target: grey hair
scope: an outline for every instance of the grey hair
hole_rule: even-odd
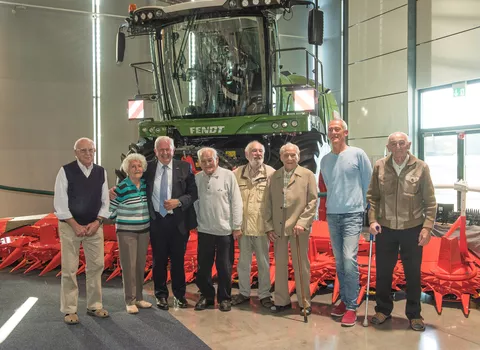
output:
[[[297,155],[300,156],[300,150],[298,146],[294,144],[289,142],[290,143],[287,143],[281,147],[279,152],[280,154],[280,156],[285,152],[286,148],[287,148],[291,147],[294,148]]]
[[[83,137],[79,139],[74,143],[74,148],[72,149],[77,150],[78,144],[83,141],[88,141],[92,144],[94,148],[96,148],[95,143],[94,141],[86,137]]]
[[[170,144],[172,149],[175,149],[174,140],[171,138],[167,136],[160,136],[156,138],[154,146],[156,150],[157,149],[158,143],[162,141],[168,141]]]
[[[344,130],[348,130],[348,126],[346,122],[342,119],[338,118],[335,118],[333,119],[329,122],[337,121],[341,121],[342,127]]]
[[[388,140],[389,143],[390,138],[396,134],[400,134],[406,137],[407,141],[410,142],[410,140],[409,136],[405,133],[400,131],[395,131],[397,132],[394,132],[389,135],[387,140]]]
[[[208,151],[212,152],[213,158],[215,158],[215,160],[218,156],[217,152],[214,148],[208,147],[204,147],[197,151],[197,156],[200,161],[204,152]]]
[[[128,174],[128,170],[129,168],[130,162],[136,160],[141,162],[144,173],[145,172],[147,168],[147,163],[146,159],[142,154],[136,153],[132,153],[127,156],[123,161],[121,165],[121,169],[127,174]]]
[[[260,144],[263,150],[263,152],[265,152],[265,148],[263,144],[260,142],[256,140],[254,140],[247,144],[247,145],[245,149],[245,153],[249,153],[254,144],[256,143]]]

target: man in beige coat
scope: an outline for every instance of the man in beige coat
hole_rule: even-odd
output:
[[[302,274],[305,291],[309,291],[310,273],[310,264],[308,258],[308,244],[309,234],[317,206],[318,188],[314,174],[309,170],[298,165],[300,154],[298,146],[288,143],[280,148],[280,157],[284,166],[273,174],[268,185],[265,208],[265,229],[270,240],[274,242],[275,266],[275,305],[270,309],[274,314],[291,308],[290,296],[288,290],[288,245],[290,241],[298,300],[303,315],[304,307],[307,314],[311,314],[310,294],[305,296],[307,305],[303,305],[303,295],[301,295],[300,270]],[[302,266],[298,266],[296,236],[299,236],[299,249]]]
[[[265,232],[263,216],[264,211],[267,182],[275,171],[272,167],[264,164],[264,147],[259,141],[252,141],[245,147],[245,155],[249,163],[238,168],[234,172],[242,195],[243,207],[242,235],[239,239],[240,256],[237,268],[239,284],[239,294],[232,297],[232,305],[238,305],[249,301],[250,297],[250,278],[252,258],[252,253],[255,252],[258,270],[258,295],[261,305],[269,309],[273,306],[270,291],[270,268],[269,253],[270,242]]]

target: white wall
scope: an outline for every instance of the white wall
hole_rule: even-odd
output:
[[[408,132],[407,97],[407,0],[350,0],[349,5],[349,27],[348,58],[349,70],[348,75],[349,141],[350,145],[359,147],[365,150],[372,160],[383,156],[387,137],[391,132],[400,131]]]
[[[0,118],[0,162],[3,166],[0,175],[0,185],[15,187],[53,191],[56,174],[61,166],[74,159],[73,146],[76,139],[84,136],[93,138],[93,100],[92,27],[91,0],[21,0],[16,2],[28,5],[12,13],[13,5],[0,4]],[[101,136],[102,152],[101,163],[108,169],[110,185],[115,183],[114,168],[119,166],[121,153],[126,151],[130,143],[137,141],[137,125],[127,121],[127,99],[135,93],[134,75],[128,63],[145,59],[144,48],[132,39],[128,41],[129,48],[123,66],[115,66],[115,35],[123,16],[127,15],[129,0],[101,0],[100,13],[118,16],[100,16],[101,85]],[[0,190],[0,217],[47,213],[53,211],[53,197]],[[28,4],[50,7],[63,10],[29,7]],[[136,3],[142,5],[149,3],[144,0]]]
[[[480,78],[480,52],[479,48],[480,40],[480,1],[476,0],[417,0],[417,89],[421,89],[463,81]]]

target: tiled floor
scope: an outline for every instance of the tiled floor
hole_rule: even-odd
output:
[[[422,333],[411,331],[404,315],[405,300],[396,302],[392,320],[387,321],[384,325],[377,327],[371,325],[367,328],[362,326],[365,312],[365,302],[359,307],[357,324],[349,329],[341,327],[339,321],[330,317],[331,294],[317,295],[313,300],[313,313],[309,318],[309,322],[305,324],[293,297],[294,307],[290,314],[275,317],[261,307],[256,297],[252,297],[250,303],[235,308],[230,312],[224,313],[215,308],[199,312],[193,311],[193,306],[198,297],[196,286],[192,284],[188,286],[187,298],[193,304],[190,309],[169,310],[174,316],[208,345],[214,349],[334,349],[346,350],[379,349],[383,350],[414,349],[436,350],[441,349],[480,349],[480,311],[475,309],[471,310],[469,318],[465,318],[461,310],[456,304],[443,308],[443,315],[438,315],[432,304],[423,304],[423,315],[428,329]],[[374,301],[370,301],[369,316],[374,313]]]

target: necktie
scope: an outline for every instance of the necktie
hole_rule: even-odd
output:
[[[167,214],[167,210],[164,207],[164,201],[168,199],[167,197],[168,195],[168,174],[167,172],[168,168],[165,164],[163,167],[163,171],[160,186],[160,199],[159,212],[164,218]]]

